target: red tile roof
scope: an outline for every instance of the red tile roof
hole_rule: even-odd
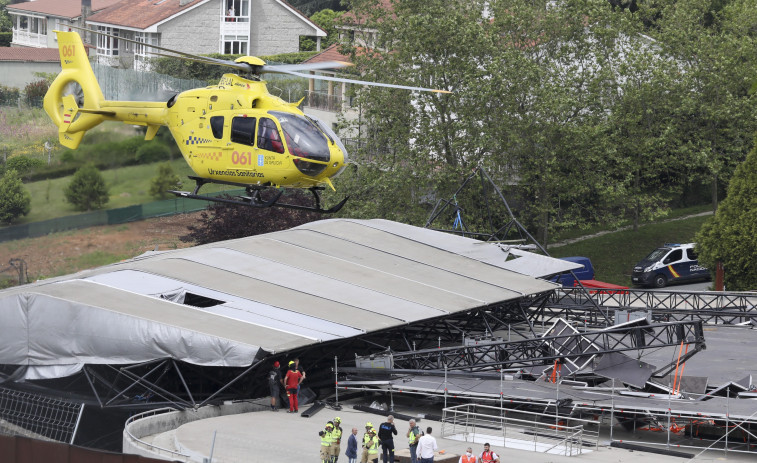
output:
[[[344,25],[357,25],[364,24],[367,20],[367,16],[364,14],[362,14],[358,17],[354,11],[349,11],[341,16],[341,20]],[[393,13],[392,16],[396,18],[394,14],[394,6],[392,0],[379,0],[374,8],[377,10],[381,10],[382,9]]]
[[[195,0],[187,2],[185,5],[180,5],[180,0],[124,0],[112,6],[89,17],[88,21],[126,27],[141,29],[146,29],[174,15],[208,0]]]
[[[349,57],[338,52],[339,44],[333,44],[327,48],[320,53],[303,62],[306,63],[317,63],[335,61],[339,61],[350,62]]]
[[[20,47],[0,47],[0,61],[38,62],[60,62],[60,56],[58,48],[42,48]]]
[[[51,16],[62,17],[71,19],[81,17],[81,0],[36,0],[27,2],[7,5],[7,10],[23,12],[38,13]],[[92,11],[95,12],[103,9],[122,1],[120,0],[92,0]]]

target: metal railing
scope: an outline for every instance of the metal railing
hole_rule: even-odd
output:
[[[46,33],[43,34],[20,29],[13,29],[13,42],[14,44],[30,46],[37,47],[47,47],[48,37]]]
[[[84,404],[0,387],[0,434],[17,435],[30,437],[38,439],[46,439],[73,444],[83,412]]]
[[[476,404],[463,404],[443,409],[441,437],[456,440],[481,444],[488,442],[493,446],[507,447],[538,452],[572,456],[579,455],[584,452],[585,433],[591,436],[595,448],[598,444],[598,432],[584,430],[584,424],[597,424],[588,421],[551,414],[512,410],[491,406]],[[529,419],[512,418],[509,414],[529,417]]]
[[[191,457],[173,450],[163,448],[140,439],[131,432],[131,426],[135,421],[166,413],[174,412],[177,410],[167,407],[165,408],[154,409],[131,416],[125,423],[124,432],[127,438],[133,442],[135,442],[142,448],[161,456],[167,457],[175,461],[177,460],[187,462],[191,461]]]

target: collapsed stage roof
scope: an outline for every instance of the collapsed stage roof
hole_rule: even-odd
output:
[[[124,262],[0,292],[0,364],[25,366],[24,379],[54,378],[74,374],[84,364],[127,364],[172,357],[195,365],[243,367],[266,355],[445,316],[555,289],[555,284],[534,278],[573,269],[574,264],[482,242],[389,221],[333,219],[314,222],[289,230],[173,251],[148,254]]]

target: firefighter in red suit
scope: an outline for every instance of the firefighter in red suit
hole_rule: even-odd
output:
[[[293,413],[298,412],[298,396],[297,389],[303,378],[302,374],[296,369],[294,360],[288,363],[289,369],[284,378],[284,382],[286,387],[287,395],[289,402],[289,413]]]

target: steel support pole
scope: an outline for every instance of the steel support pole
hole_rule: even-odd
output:
[[[338,408],[339,403],[338,402],[338,371],[337,356],[334,357],[334,361],[335,385],[335,404]]]

